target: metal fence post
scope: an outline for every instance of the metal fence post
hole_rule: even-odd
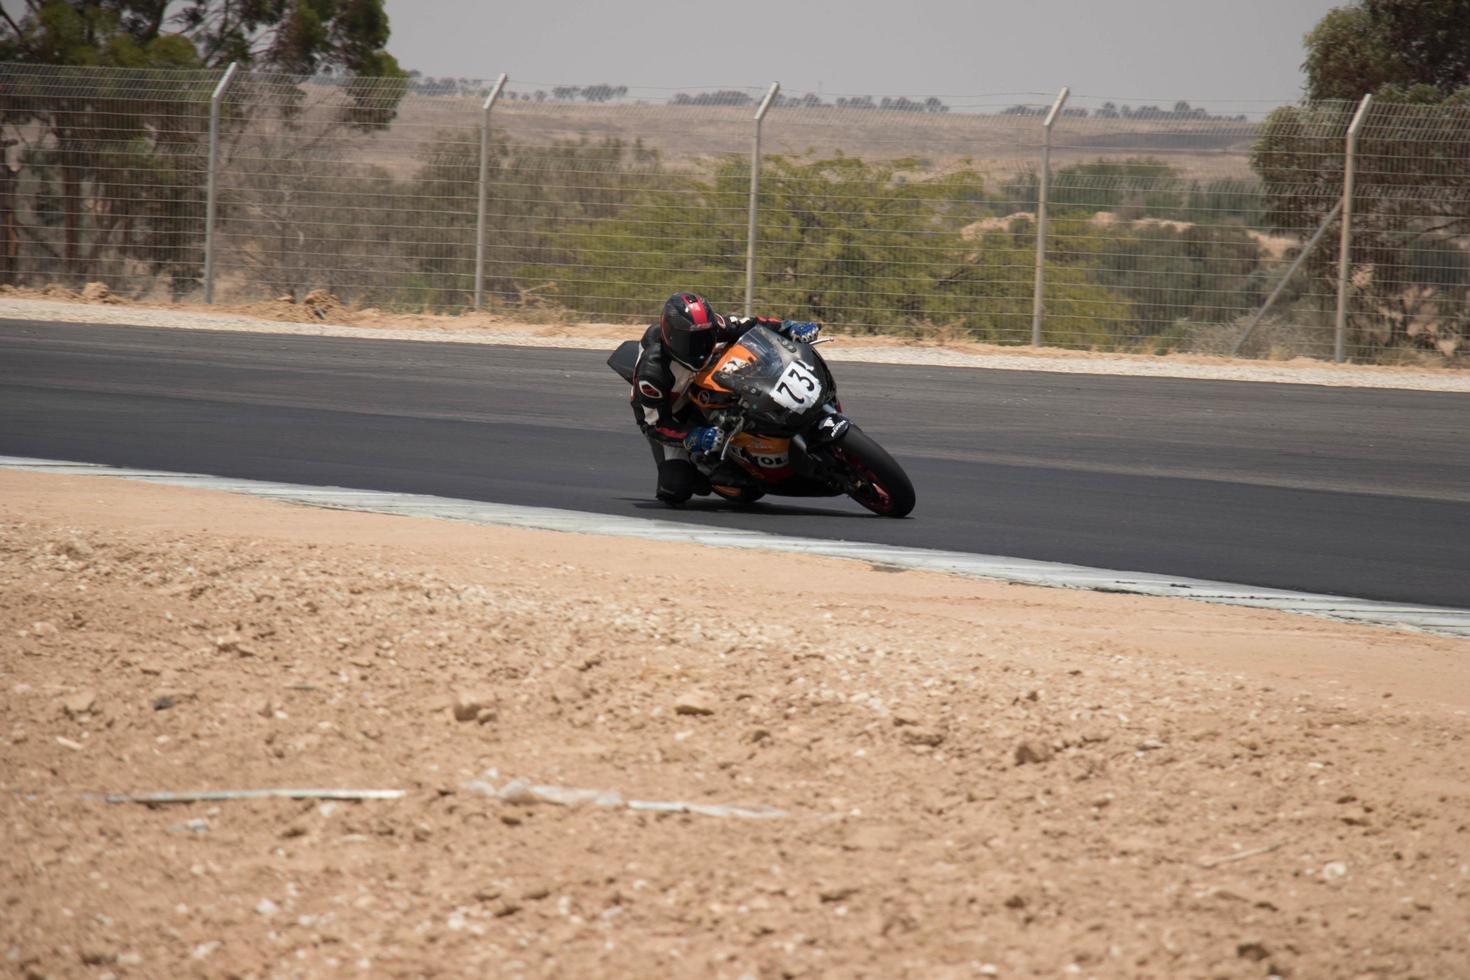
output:
[[[1342,204],[1342,225],[1339,264],[1337,302],[1335,324],[1334,357],[1339,364],[1345,360],[1345,343],[1350,261],[1352,217],[1352,202],[1354,190],[1358,136],[1373,96],[1368,93],[1362,100],[1350,124],[1346,138],[1344,180]]]
[[[1036,251],[1034,284],[1032,331],[1031,346],[1040,346],[1043,311],[1045,245],[1047,213],[1050,185],[1050,161],[1051,139],[1053,127],[1069,95],[1069,87],[1063,86],[1043,122],[1044,132],[1036,221]]]
[[[483,295],[487,192],[490,141],[490,115],[493,106],[498,99],[508,79],[508,74],[502,72],[482,105],[481,136],[479,163],[474,292],[473,309],[478,310],[482,309]]]
[[[755,113],[755,129],[752,151],[749,200],[744,315],[752,315],[754,283],[757,227],[757,205],[761,150],[762,123],[765,115],[780,89],[780,82],[773,82]]]
[[[1246,324],[1245,331],[1230,350],[1230,357],[1239,357],[1240,350],[1256,331],[1266,313],[1276,302],[1276,298],[1280,295],[1307,257],[1327,233],[1327,226],[1337,220],[1338,213],[1342,211],[1342,201],[1337,201],[1327,215],[1289,265],[1266,300],[1251,318],[1251,322]]]
[[[222,98],[238,67],[235,62],[231,62],[213,92],[210,105],[206,198],[204,278],[204,304],[212,304],[214,288],[214,230],[215,226],[220,114],[220,107]]]

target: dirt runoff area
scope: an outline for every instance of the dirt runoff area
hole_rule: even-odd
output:
[[[302,976],[1053,977],[1465,977],[1470,951],[1470,642],[1199,603],[1012,586],[845,562],[318,510],[223,494],[99,478],[0,473],[0,821],[0,964],[20,977]],[[105,802],[98,793],[275,788],[404,789],[403,798],[362,802],[274,799],[159,805]]]

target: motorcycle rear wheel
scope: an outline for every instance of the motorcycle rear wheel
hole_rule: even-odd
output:
[[[916,494],[910,479],[896,461],[876,442],[853,425],[839,441],[831,445],[829,451],[836,463],[846,471],[852,483],[847,492],[851,498],[872,512],[881,516],[897,518],[907,516],[916,505]]]

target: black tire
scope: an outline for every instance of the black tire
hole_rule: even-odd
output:
[[[837,464],[846,470],[854,485],[848,492],[849,497],[879,516],[898,518],[907,516],[916,505],[916,495],[912,484],[905,472],[879,444],[855,426],[851,426],[841,439],[829,447],[829,451]]]

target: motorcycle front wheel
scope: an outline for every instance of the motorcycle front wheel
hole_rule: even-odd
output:
[[[907,516],[916,504],[915,490],[906,473],[879,444],[853,425],[840,440],[828,447],[828,451],[847,478],[845,490],[851,498],[872,512],[881,516],[899,518]]]

